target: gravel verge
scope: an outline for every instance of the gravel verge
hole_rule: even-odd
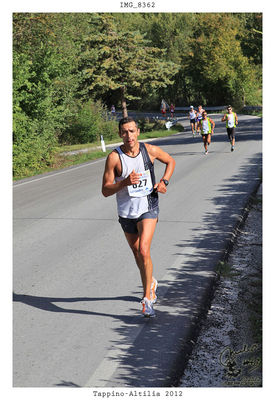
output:
[[[221,262],[217,267],[219,278],[213,299],[206,317],[202,322],[200,333],[198,337],[179,385],[181,387],[262,387],[262,381],[262,187],[260,186],[256,196],[252,198],[247,216],[237,231],[232,249],[225,262]]]

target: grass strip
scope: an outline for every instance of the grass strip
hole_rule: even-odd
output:
[[[56,154],[53,156],[51,164],[47,166],[43,166],[38,169],[30,169],[25,175],[15,176],[13,181],[15,181],[45,173],[55,171],[75,165],[106,157],[112,150],[108,149],[104,152],[96,148],[101,145],[99,141],[93,143],[63,146],[59,146],[56,150]],[[152,138],[166,137],[178,132],[183,131],[183,127],[176,126],[168,130],[162,130],[142,133],[139,137],[140,141]],[[73,155],[65,155],[61,153],[82,150],[84,149],[90,149],[92,150],[84,153],[80,153]],[[106,141],[105,144],[119,143],[121,140],[119,136],[111,141]]]

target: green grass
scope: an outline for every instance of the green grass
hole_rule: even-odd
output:
[[[55,171],[75,165],[81,164],[90,161],[97,159],[106,157],[111,151],[111,150],[106,149],[106,153],[105,153],[95,147],[100,146],[100,141],[96,141],[98,142],[84,144],[60,146],[56,148],[56,153],[53,157],[51,165],[43,167],[37,170],[31,170],[24,175],[16,176],[14,178],[15,181],[40,174]],[[183,131],[183,127],[178,125],[173,127],[169,130],[162,130],[142,133],[139,137],[140,141],[151,138],[167,137],[175,133]],[[81,150],[87,148],[92,150],[90,152],[73,155],[61,155],[61,153],[66,152]],[[120,143],[122,139],[118,136],[111,141],[106,141],[105,144]]]
[[[171,130],[164,129],[166,130],[159,130],[148,132],[141,133],[139,136],[140,141],[152,138],[166,137],[171,135],[175,133],[183,131],[184,128],[179,126],[175,126],[171,128],[169,129]],[[96,147],[101,146],[101,142],[100,141],[96,141],[96,142],[84,144],[67,145],[59,146],[56,150],[61,153],[63,152],[67,152],[80,150],[85,149],[91,149],[91,150]],[[122,139],[118,136],[112,140],[104,140],[106,145],[116,143],[120,143]]]
[[[81,164],[87,162],[97,159],[105,157],[110,153],[110,150],[106,150],[106,153],[99,151],[94,151],[87,153],[83,153],[75,155],[66,156],[62,156],[58,154],[54,157],[51,165],[43,167],[37,170],[31,170],[26,174],[21,176],[17,176],[13,178],[14,181],[49,172],[55,171],[75,165]]]

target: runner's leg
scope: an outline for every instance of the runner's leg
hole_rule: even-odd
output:
[[[137,226],[139,233],[139,258],[144,276],[143,275],[145,285],[144,286],[144,297],[150,298],[150,292],[153,274],[153,266],[150,253],[150,249],[155,229],[157,223],[157,219],[144,219],[138,222]]]
[[[205,151],[207,151],[207,135],[203,135],[203,140]]]
[[[140,240],[139,238],[139,234],[123,232],[125,233],[125,236],[131,249],[135,258],[136,263],[139,269],[144,292],[145,294],[145,283],[146,285],[144,269],[142,261],[140,260],[139,247]]]

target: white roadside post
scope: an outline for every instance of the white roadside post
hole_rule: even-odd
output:
[[[165,125],[168,130],[170,130],[170,129],[173,125],[174,124],[170,121],[168,121],[168,123],[167,121]]]
[[[101,147],[103,152],[106,152],[106,148],[105,143],[103,137],[103,135],[100,136],[101,140]]]

